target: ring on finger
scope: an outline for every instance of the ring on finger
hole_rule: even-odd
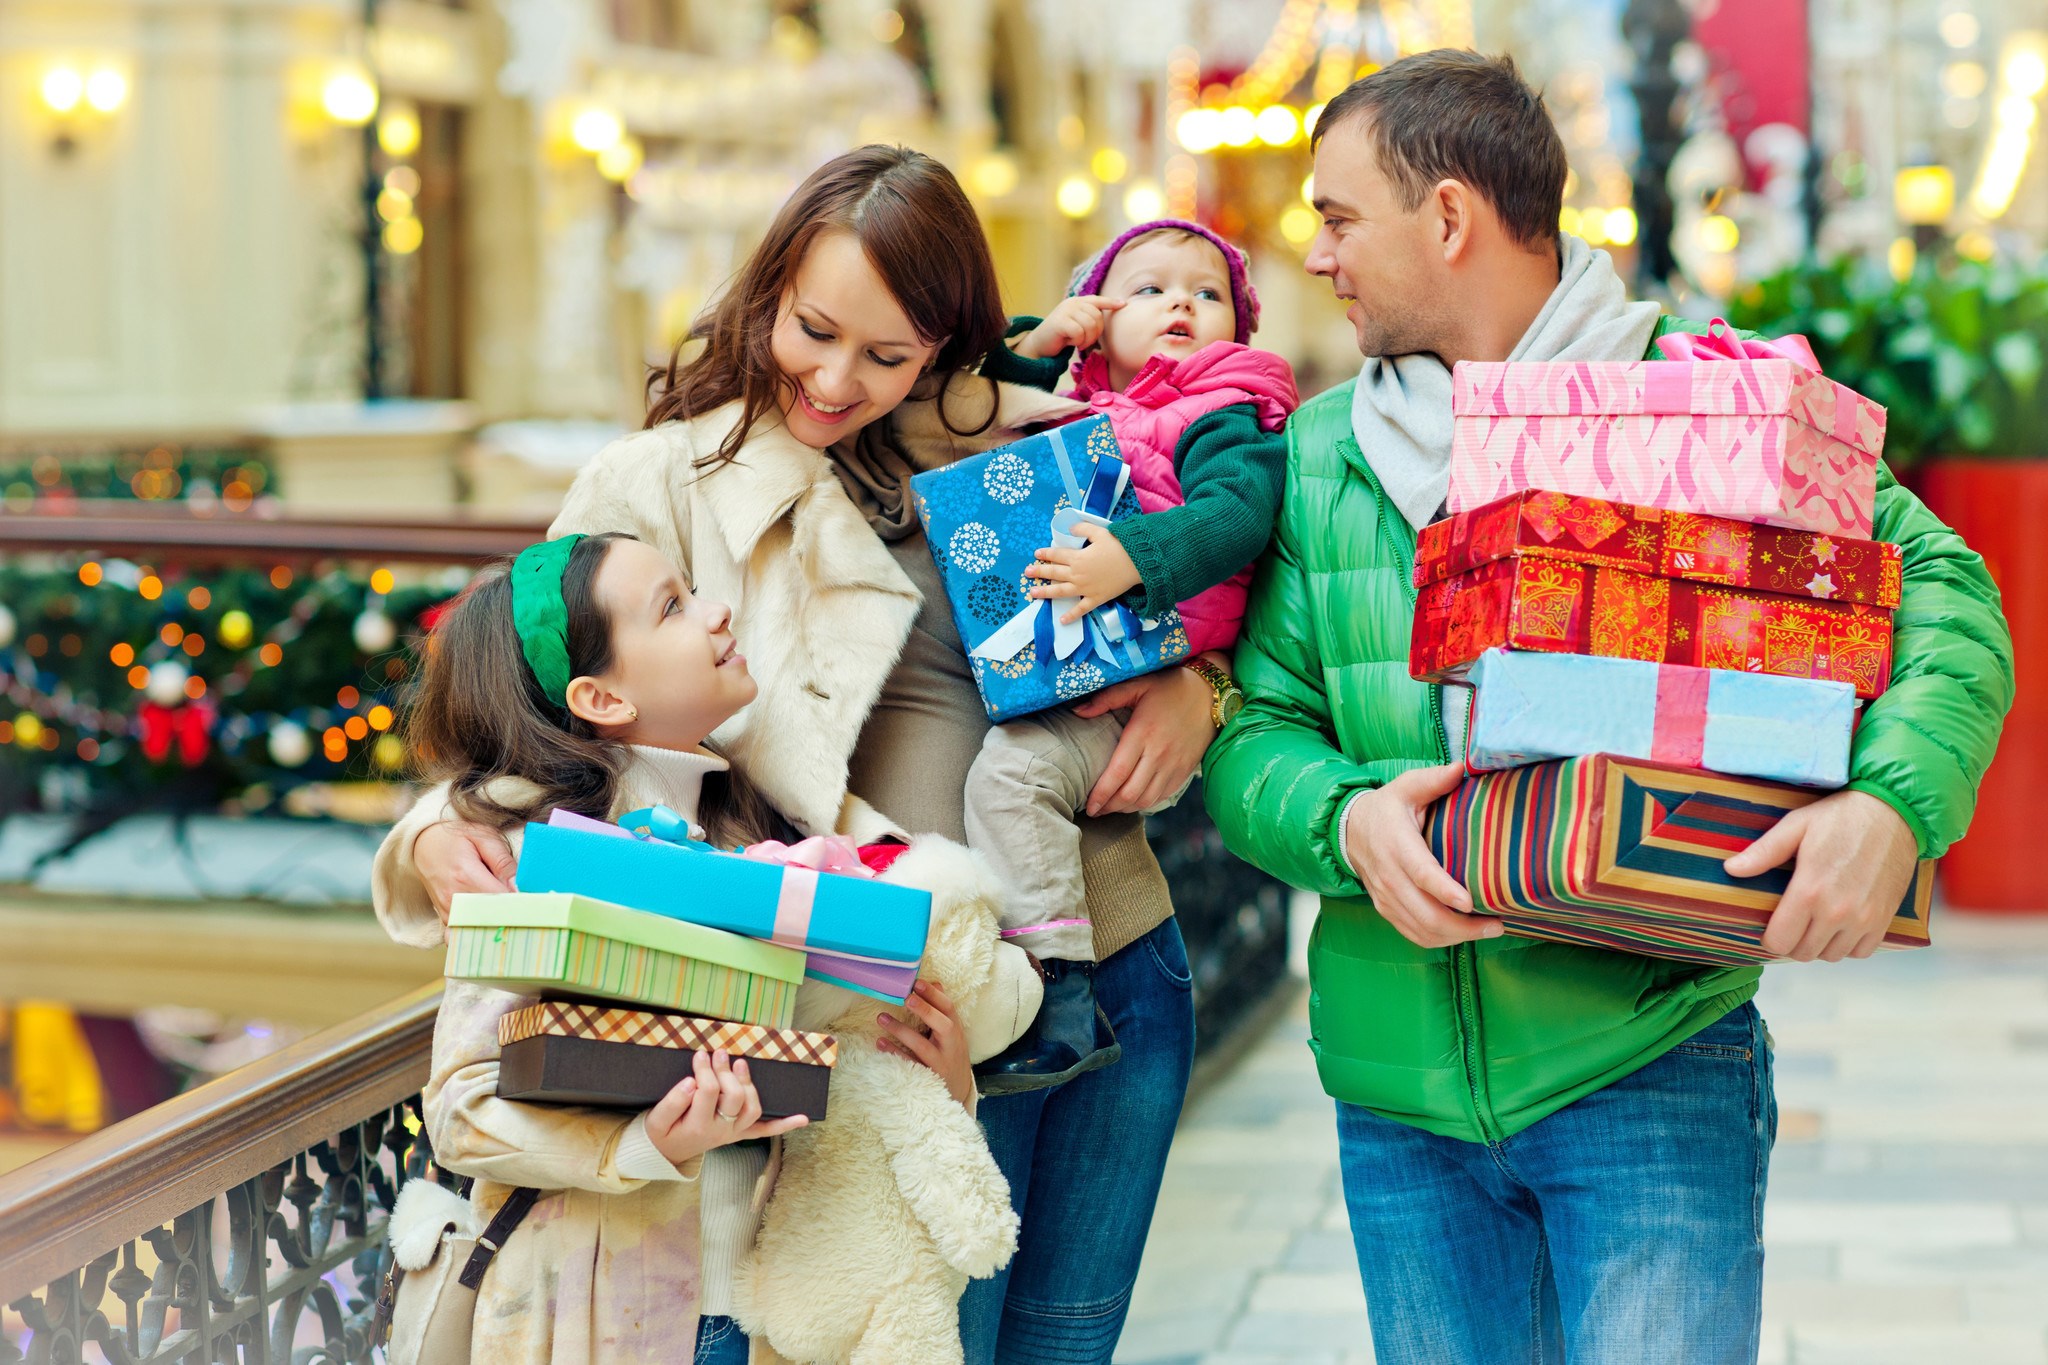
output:
[[[729,1123],[737,1122],[743,1111],[727,1112],[721,1107],[715,1111],[717,1119]]]

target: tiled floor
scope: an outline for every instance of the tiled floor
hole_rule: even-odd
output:
[[[1773,968],[1760,1001],[1776,1040],[1781,1127],[1770,1180],[1763,1361],[1794,1365],[2048,1365],[2048,919],[1945,916],[1937,922],[1938,948],[1847,964]],[[1364,1365],[1372,1359],[1366,1316],[1337,1185],[1333,1110],[1319,1089],[1306,1047],[1305,1003],[1299,1002],[1227,1077],[1204,1094],[1186,1117],[1172,1156],[1118,1365]]]

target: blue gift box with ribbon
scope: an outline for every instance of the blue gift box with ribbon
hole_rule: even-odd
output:
[[[921,960],[930,918],[930,892],[881,880],[857,869],[850,875],[802,863],[803,846],[763,858],[719,851],[690,837],[687,825],[664,807],[622,816],[622,828],[556,811],[548,824],[528,823],[515,873],[518,890],[566,892],[801,949],[810,956],[808,975],[887,999],[902,1000]],[[859,864],[849,842],[844,852]]]
[[[1106,525],[1139,513],[1139,504],[1107,417],[1094,416],[911,478],[915,503],[990,719],[998,722],[1076,701],[1115,682],[1168,666],[1189,656],[1189,642],[1177,610],[1146,620],[1121,603],[1108,604],[1069,626],[1058,623],[1075,599],[1031,600],[1026,591],[1039,580],[1024,577],[1040,547],[1080,548],[1086,542],[1073,531],[1084,520]]]

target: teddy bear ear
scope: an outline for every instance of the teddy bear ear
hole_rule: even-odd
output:
[[[945,983],[952,992],[966,991],[979,986],[990,972],[1000,919],[1000,885],[983,860],[964,846],[934,835],[917,839],[886,873],[884,879],[931,891],[933,908],[920,975]]]

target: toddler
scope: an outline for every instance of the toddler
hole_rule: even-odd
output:
[[[1110,420],[1143,512],[1109,529],[1082,524],[1083,549],[1039,549],[1031,597],[1066,602],[1065,622],[1119,599],[1145,619],[1179,608],[1190,644],[1187,664],[1215,689],[1219,727],[1242,699],[1224,672],[1202,654],[1232,648],[1243,616],[1252,562],[1268,544],[1280,501],[1285,463],[1284,422],[1298,402],[1291,368],[1283,358],[1248,346],[1259,312],[1244,253],[1204,227],[1181,220],[1157,220],[1127,229],[1076,271],[1068,298],[1015,342],[1017,357],[1051,362],[1073,351],[1074,394]],[[1116,1060],[1120,1049],[1095,1004],[1093,943],[1081,871],[1079,815],[1122,734],[1124,714],[1085,718],[1065,707],[994,726],[970,773],[965,813],[970,843],[990,860],[1011,894],[1004,935],[1039,958],[1047,987],[1038,1021],[1012,1047],[977,1070],[982,1091],[993,1094],[1048,1086]]]

